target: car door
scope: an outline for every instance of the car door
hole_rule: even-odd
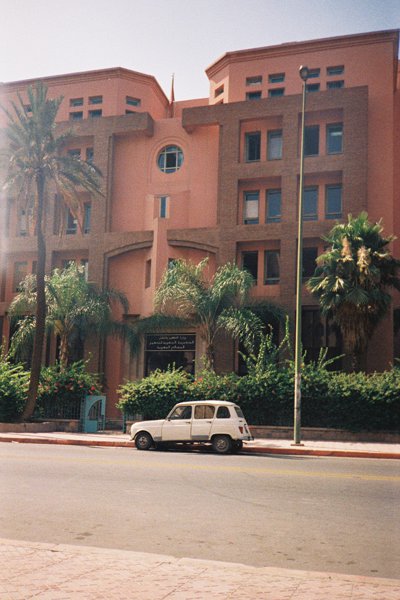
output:
[[[215,406],[211,405],[199,405],[194,407],[194,413],[192,423],[191,439],[194,441],[207,441],[209,438],[212,425],[215,413]]]
[[[165,421],[162,427],[162,441],[191,441],[191,435],[192,413],[192,407],[189,405],[185,405],[181,406],[177,406]]]

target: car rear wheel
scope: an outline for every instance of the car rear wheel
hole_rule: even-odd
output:
[[[241,440],[235,440],[233,443],[233,450],[234,452],[238,452],[242,450],[243,446],[243,441]]]
[[[212,442],[213,450],[218,453],[221,454],[226,454],[231,452],[232,446],[232,441],[230,437],[225,435],[217,435],[213,438]]]
[[[150,449],[153,444],[153,440],[150,434],[146,432],[143,431],[138,433],[135,438],[135,444],[137,449],[140,450],[146,450]]]

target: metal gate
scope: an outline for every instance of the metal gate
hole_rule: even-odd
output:
[[[81,430],[85,433],[94,433],[100,430],[105,430],[105,418],[106,396],[100,396],[88,395],[82,400],[81,413]]]

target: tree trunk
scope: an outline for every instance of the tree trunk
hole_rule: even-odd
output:
[[[44,177],[41,173],[36,180],[38,201],[37,216],[37,271],[36,275],[37,281],[37,295],[36,318],[35,332],[31,364],[31,369],[27,403],[22,414],[22,420],[27,420],[32,417],[36,404],[42,362],[42,358],[45,330],[46,309],[45,286],[44,275],[45,277],[46,248],[43,230],[45,187]]]
[[[63,371],[67,368],[68,364],[68,338],[66,334],[62,334],[60,337],[60,352],[59,359],[60,367]]]

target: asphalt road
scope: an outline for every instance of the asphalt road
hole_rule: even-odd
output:
[[[16,444],[2,443],[0,449],[0,538],[125,549],[187,557],[239,562],[256,566],[269,566],[398,578],[400,574],[400,475],[398,461],[361,459],[240,455],[236,456],[219,456],[209,453],[158,451],[140,452],[134,449]]]

